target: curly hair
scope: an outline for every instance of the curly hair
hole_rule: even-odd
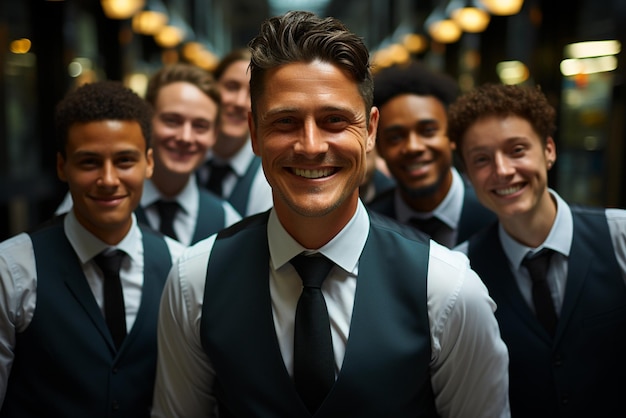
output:
[[[430,69],[423,63],[416,61],[410,61],[405,64],[399,64],[381,69],[374,77],[374,105],[380,108],[388,101],[401,94],[412,94],[420,96],[433,96],[443,104],[446,108],[457,98],[459,91],[458,86],[454,79],[446,74],[436,72]]]
[[[539,86],[533,88],[524,86],[495,84],[488,83],[474,89],[462,96],[450,105],[448,112],[448,133],[450,140],[456,142],[459,150],[461,148],[466,131],[478,120],[490,116],[502,117],[517,116],[528,121],[545,146],[548,137],[552,136],[556,128],[555,120],[556,116],[556,111],[549,103]]]
[[[145,98],[152,106],[155,106],[160,89],[172,83],[179,82],[186,82],[195,86],[204,93],[218,105],[221,101],[221,97],[214,78],[211,73],[203,69],[192,64],[180,63],[175,63],[162,68],[151,76],[147,86]]]
[[[139,123],[146,143],[146,150],[150,145],[152,109],[148,103],[135,92],[118,81],[100,81],[83,85],[71,91],[57,104],[55,114],[55,129],[57,149],[64,158],[69,130],[73,124],[110,120],[135,121]]]
[[[248,45],[251,51],[251,76],[250,85],[252,110],[255,114],[255,103],[263,93],[264,76],[268,70],[287,64],[297,62],[309,63],[317,59],[337,66],[350,75],[359,84],[359,92],[368,110],[372,107],[373,97],[373,80],[369,60],[369,52],[362,39],[347,29],[342,22],[332,17],[321,18],[309,12],[301,11],[291,11],[281,16],[269,18],[262,25],[259,33]]]

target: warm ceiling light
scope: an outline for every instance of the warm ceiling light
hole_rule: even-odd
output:
[[[481,0],[481,2],[491,14],[503,16],[513,15],[518,13],[521,9],[523,4],[523,0]]]
[[[177,46],[183,42],[183,41],[192,39],[194,35],[191,28],[181,16],[174,11],[172,11],[168,25],[164,27],[156,34],[154,36],[156,43],[163,48],[172,48]]]
[[[426,37],[424,35],[411,33],[404,36],[402,42],[405,48],[410,52],[414,54],[420,53],[426,50],[428,45]]]
[[[474,0],[452,0],[446,10],[451,18],[452,18],[464,32],[475,33],[483,32],[487,27],[490,21],[490,15],[481,4]]]
[[[433,40],[443,44],[456,42],[462,34],[462,32],[458,25],[451,19],[447,18],[445,14],[445,2],[440,2],[439,4],[426,19],[424,25],[427,31]]]
[[[184,38],[184,34],[183,30],[175,26],[166,26],[153,36],[155,40],[158,45],[164,48],[171,48],[175,47],[181,43]]]
[[[603,56],[601,57],[593,57],[577,59],[566,59],[561,62],[560,67],[561,73],[565,76],[573,76],[579,74],[589,74],[614,71],[617,67],[617,58],[614,56]]]
[[[525,64],[519,61],[504,61],[496,64],[496,71],[502,83],[510,85],[521,84],[529,78],[529,71]]]
[[[428,31],[431,37],[436,41],[440,43],[453,43],[457,41],[462,34],[462,32],[458,25],[451,19],[445,19],[443,20],[437,21],[428,26]]]
[[[132,23],[133,32],[144,35],[154,35],[160,31],[167,23],[168,20],[167,15],[159,12],[144,10],[133,16]]]
[[[106,16],[111,19],[122,20],[131,18],[134,14],[144,6],[146,0],[101,0],[101,6]]]
[[[612,55],[617,55],[621,50],[621,42],[614,40],[605,40],[603,41],[596,41],[580,42],[567,45],[564,50],[564,53],[567,58],[581,58]]]
[[[132,17],[132,27],[134,32],[143,35],[154,35],[160,31],[168,22],[168,11],[160,0],[148,0],[146,7]]]
[[[20,38],[22,39],[17,39],[11,42],[9,48],[12,53],[17,54],[25,54],[29,52],[31,48],[31,42],[29,39],[25,38]]]

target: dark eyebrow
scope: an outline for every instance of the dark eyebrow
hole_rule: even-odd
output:
[[[278,108],[272,109],[266,112],[263,116],[266,118],[283,115],[284,114],[291,114],[299,112],[299,108],[293,107],[282,107]],[[333,106],[325,106],[320,109],[323,112],[333,112],[348,113],[355,116],[355,112],[352,109],[347,107]]]
[[[419,127],[424,125],[433,124],[439,124],[439,120],[428,118],[430,119],[422,119],[418,120],[416,124],[407,127],[406,125],[398,124],[391,125],[386,127],[381,131],[383,132],[390,132],[404,130],[408,130],[415,126]]]
[[[121,150],[114,153],[114,157],[123,156],[138,156],[142,154],[141,150],[131,149],[127,149],[125,150]],[[72,155],[77,158],[89,157],[93,158],[94,157],[102,158],[102,154],[97,152],[87,151],[78,151]]]

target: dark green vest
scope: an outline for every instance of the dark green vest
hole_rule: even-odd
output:
[[[247,208],[253,181],[261,164],[261,158],[257,156],[254,156],[245,173],[242,177],[237,179],[237,182],[233,190],[227,200],[240,213],[242,217],[245,217],[247,213]]]
[[[572,208],[574,219],[574,234],[568,264],[568,276],[564,299],[555,338],[551,339],[522,297],[499,240],[497,224],[469,240],[468,255],[472,265],[484,282],[497,305],[496,315],[503,339],[509,348],[510,360],[510,403],[513,418],[563,418],[615,417],[624,415],[622,397],[626,391],[626,289],[621,270],[617,263],[604,211]]]
[[[336,382],[316,416],[344,418],[391,417],[436,417],[429,368],[431,352],[426,290],[429,247],[428,242],[400,224],[372,213],[370,234],[360,259],[358,280],[349,338],[342,367]],[[215,394],[219,403],[220,417],[306,417],[310,415],[299,397],[283,362],[273,322],[269,284],[269,251],[267,241],[267,226],[268,212],[252,216],[219,234],[211,254],[206,283],[201,326],[202,343],[216,371]]]
[[[37,266],[37,303],[32,321],[25,331],[17,335],[15,358],[9,379],[5,401],[0,412],[1,417],[39,418],[44,417],[116,417],[133,418],[148,417],[151,406],[156,364],[156,331],[160,296],[171,265],[171,257],[167,246],[161,237],[147,228],[142,228],[144,251],[144,282],[140,308],[135,322],[119,351],[116,351],[104,319],[83,273],[77,257],[63,231],[63,224],[60,220],[31,234]]]
[[[204,189],[199,189],[199,202],[198,215],[194,232],[190,245],[194,244],[203,239],[225,228],[226,220],[225,212],[222,199],[214,194]],[[137,221],[145,225],[149,225],[144,209],[139,205],[135,211]]]

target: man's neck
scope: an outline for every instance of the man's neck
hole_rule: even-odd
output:
[[[223,134],[219,134],[216,142],[212,149],[212,153],[217,157],[223,160],[227,160],[231,159],[234,155],[238,153],[247,142],[248,140],[248,136],[242,137],[231,137]]]
[[[159,170],[156,166],[151,179],[152,182],[157,189],[164,197],[173,198],[179,195],[188,183],[191,173],[183,173],[185,174],[167,172],[166,170]]]

